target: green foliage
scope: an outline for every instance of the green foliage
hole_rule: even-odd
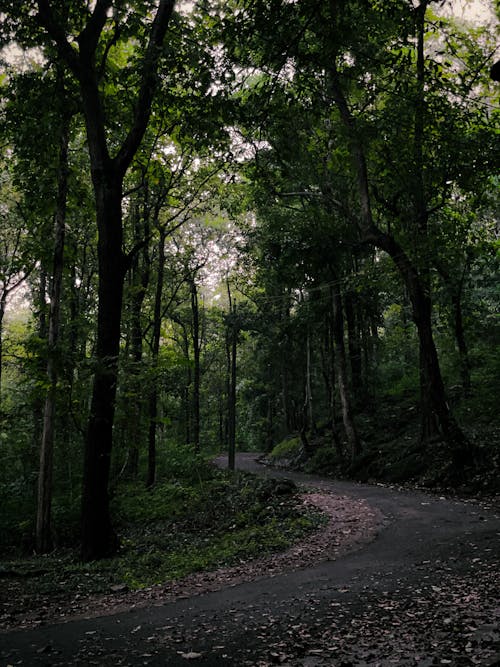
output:
[[[306,462],[304,466],[304,470],[309,473],[314,473],[322,475],[337,475],[341,472],[345,462],[339,458],[338,452],[333,447],[332,443],[330,442],[317,447],[311,457]]]
[[[73,589],[83,592],[108,590],[112,583],[125,583],[131,588],[141,588],[181,577],[193,572],[214,568],[285,549],[295,541],[317,527],[322,520],[320,515],[303,509],[294,498],[298,490],[292,482],[268,479],[262,480],[246,474],[231,475],[212,466],[207,460],[195,455],[186,448],[171,447],[163,472],[169,472],[170,479],[149,490],[139,483],[118,486],[112,504],[113,513],[118,523],[121,539],[120,551],[115,559],[87,565],[78,564],[69,552],[60,551],[48,558],[5,562],[3,567],[25,573],[43,566],[44,571],[36,583],[39,590],[49,592]],[[56,508],[56,517],[66,520],[63,525],[72,525],[67,509]]]
[[[286,439],[276,445],[269,454],[269,457],[272,461],[277,462],[281,460],[292,460],[300,454],[302,449],[300,438],[296,437],[294,438]]]
[[[341,119],[332,86],[334,74],[352,112],[355,132],[365,154],[374,223],[402,246],[417,275],[428,276],[439,359],[454,411],[471,436],[491,444],[483,456],[497,466],[498,433],[494,429],[499,392],[498,315],[498,198],[495,91],[486,77],[493,38],[486,30],[457,25],[439,16],[437,2],[427,8],[424,84],[425,98],[421,144],[416,139],[420,96],[415,43],[415,10],[403,0],[336,3],[232,1],[224,7],[204,2],[175,14],[161,57],[159,86],[146,135],[124,182],[124,248],[130,262],[124,305],[113,452],[113,509],[124,538],[117,574],[135,586],[166,577],[224,560],[283,542],[276,525],[292,533],[301,521],[277,515],[278,496],[243,477],[225,478],[182,443],[192,439],[194,418],[194,320],[189,281],[197,283],[199,302],[201,451],[224,447],[228,436],[228,333],[237,328],[237,441],[240,449],[270,450],[273,462],[295,460],[303,452],[299,438],[290,438],[303,426],[305,372],[309,373],[313,423],[340,422],[340,398],[332,339],[331,287],[338,287],[344,300],[344,336],[355,417],[366,446],[363,456],[348,468],[328,442],[316,448],[307,470],[397,481],[419,476],[426,465],[435,472],[445,466],[444,454],[418,450],[419,345],[409,297],[391,260],[362,240],[352,140]],[[0,538],[5,546],[32,544],[41,409],[47,389],[47,301],[51,270],[53,213],[56,208],[57,156],[61,114],[73,110],[61,331],[54,482],[54,526],[56,545],[74,547],[78,539],[82,436],[88,415],[91,373],[95,370],[97,243],[88,150],[75,81],[66,72],[63,96],[53,48],[45,43],[44,57],[18,68],[1,62],[1,137],[7,153],[0,166],[0,285],[9,289],[31,269],[22,297],[31,312],[29,324],[5,320],[1,395],[3,468],[0,472]],[[152,2],[115,7],[97,50],[109,153],[115,156],[134,115]],[[45,41],[30,3],[3,1],[0,45],[37,46]],[[148,400],[153,389],[158,392],[158,485],[147,492],[138,483],[147,459]],[[153,360],[152,340],[160,229],[166,229],[160,352]],[[472,396],[463,397],[454,325],[456,300],[460,300],[472,378]],[[68,9],[67,34],[76,35],[89,17],[83,1]],[[415,213],[420,177],[428,221]],[[123,474],[132,447],[139,453],[136,471]],[[111,574],[96,567],[90,571],[106,585]],[[53,3],[56,18],[62,18],[63,4]],[[238,305],[229,313],[227,290]],[[354,312],[347,323],[347,296]]]

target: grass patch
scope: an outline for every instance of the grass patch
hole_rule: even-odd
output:
[[[123,540],[119,558],[113,560],[114,579],[127,583],[132,588],[140,588],[185,576],[190,573],[214,568],[285,549],[309,531],[317,527],[319,519],[312,513],[299,510],[296,500],[297,487],[279,481],[262,480],[240,473],[233,475],[214,470],[211,478],[196,483],[166,482],[150,492],[140,489],[130,490],[117,496],[114,505],[122,519]],[[129,506],[133,496],[133,508]]]
[[[290,461],[300,456],[302,449],[302,444],[299,436],[294,438],[286,439],[276,445],[272,450],[268,456],[275,463],[283,460]]]
[[[59,550],[49,556],[11,559],[0,564],[0,578],[16,583],[16,590],[19,595],[45,596],[84,595],[109,592],[114,585],[126,585],[130,590],[139,589],[177,579],[194,572],[213,569],[283,550],[320,525],[323,516],[303,507],[297,500],[298,488],[292,483],[281,480],[260,479],[244,473],[231,474],[216,469],[205,460],[192,457],[184,475],[180,469],[149,491],[140,483],[129,483],[115,488],[111,509],[121,542],[119,553],[114,558],[88,564],[80,563],[75,549]]]

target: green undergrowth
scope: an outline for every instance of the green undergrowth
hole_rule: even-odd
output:
[[[366,482],[379,482],[393,484],[409,483],[439,490],[456,491],[467,494],[500,494],[500,431],[494,418],[491,403],[486,400],[483,393],[478,390],[469,397],[458,397],[452,407],[474,451],[470,462],[462,466],[455,465],[452,448],[439,441],[422,444],[420,440],[420,419],[416,406],[417,398],[408,392],[402,392],[397,396],[389,395],[372,411],[365,405],[363,411],[356,414],[356,425],[363,445],[361,454],[352,461],[343,441],[344,453],[341,457],[334,445],[330,425],[316,428],[315,432],[307,434],[313,452],[306,456],[296,448],[300,441],[295,437],[279,442],[268,456],[269,462],[277,466],[287,465],[309,473]],[[342,440],[344,436],[342,422],[336,424],[337,436]]]
[[[79,563],[76,550],[60,549],[49,556],[12,559],[0,563],[0,578],[16,580],[44,595],[70,593],[84,594],[108,592],[114,587],[140,589],[183,577],[191,573],[239,563],[267,554],[284,550],[296,541],[319,526],[323,520],[322,515],[305,509],[298,497],[298,489],[293,483],[281,480],[262,479],[243,473],[230,474],[214,468],[206,459],[190,456],[191,465],[184,464],[184,470],[167,471],[168,477],[149,490],[137,481],[119,485],[115,489],[111,507],[115,525],[120,537],[120,549],[116,557],[88,564]]]
[[[302,449],[302,444],[299,437],[295,437],[286,439],[275,445],[269,455],[270,460],[276,463],[293,461],[294,460],[301,455]]]

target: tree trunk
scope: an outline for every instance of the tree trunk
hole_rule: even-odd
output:
[[[349,385],[344,339],[344,324],[341,295],[338,286],[335,284],[331,289],[333,313],[333,332],[335,347],[335,352],[337,376],[337,382],[339,390],[344,428],[351,457],[353,460],[361,451],[361,443],[358,436],[353,415],[352,402]]]
[[[236,324],[234,321],[231,332],[231,363],[230,386],[228,406],[228,466],[230,470],[235,470],[236,435],[236,390],[237,356],[237,338],[238,334]]]
[[[96,209],[99,234],[98,243],[98,257],[99,271],[96,349],[96,364],[85,450],[82,504],[82,558],[86,561],[111,556],[118,546],[117,538],[112,526],[109,509],[108,485],[110,468],[118,371],[118,362],[120,335],[121,311],[126,264],[122,249],[121,179],[116,179],[112,173],[94,173],[94,186],[96,194]]]
[[[128,454],[126,468],[126,474],[133,479],[137,478],[139,465],[139,446],[141,441],[143,406],[144,405],[141,376],[143,349],[143,335],[141,321],[142,309],[150,277],[148,252],[146,246],[141,255],[137,253],[132,260],[131,269],[131,277],[132,289],[130,309],[130,355],[132,363],[131,378],[133,401],[130,407],[128,421],[129,425],[127,442]],[[140,244],[149,234],[149,226],[146,213],[141,225],[140,214],[136,209],[134,223],[134,244]]]
[[[461,294],[459,290],[452,298],[452,302],[454,318],[454,328],[455,338],[459,354],[461,380],[464,396],[469,396],[471,392],[471,381],[470,364],[467,344],[464,331],[461,301]]]
[[[54,224],[54,245],[49,317],[47,370],[48,390],[45,401],[39,464],[36,527],[36,549],[38,553],[46,553],[52,548],[51,519],[53,457],[55,426],[55,415],[58,372],[56,355],[59,337],[63,270],[68,181],[68,154],[70,117],[63,114],[60,139],[57,200]]]
[[[311,358],[311,340],[310,333],[308,330],[306,341],[306,372],[305,395],[307,422],[310,429],[314,431],[313,401],[312,394],[312,381]]]
[[[192,438],[195,451],[199,453],[200,447],[200,335],[199,312],[198,294],[194,276],[190,282],[191,306],[193,327],[192,331],[193,347],[193,359],[194,363],[193,372],[193,384],[192,407],[193,413],[193,429]]]
[[[309,456],[312,452],[312,448],[307,433],[309,429],[314,430],[313,418],[312,401],[311,372],[311,353],[310,334],[308,330],[306,337],[306,360],[305,377],[304,400],[301,417],[301,421],[299,433],[303,448],[305,453]]]
[[[335,390],[336,383],[335,376],[335,354],[334,350],[332,312],[331,311],[326,319],[324,342],[322,346],[322,372],[328,400],[328,406],[329,418],[331,425],[331,442],[340,459],[343,455],[342,445],[337,431],[335,417],[336,419]]]
[[[3,355],[3,324],[6,306],[7,296],[7,290],[3,288],[0,298],[0,425],[3,420],[2,397],[2,377]]]
[[[281,388],[284,418],[286,433],[289,434],[294,430],[294,421],[292,417],[292,412],[290,396],[290,375],[288,366],[290,358],[289,353],[290,349],[288,332],[290,317],[290,296],[288,290],[283,297],[281,305],[280,318],[280,323],[283,330],[282,347],[280,356],[281,376]]]
[[[425,441],[431,433],[439,433],[455,452],[455,459],[462,461],[466,459],[469,446],[465,437],[453,419],[447,403],[437,354],[433,338],[431,316],[431,305],[429,296],[423,287],[417,270],[405,251],[392,235],[381,231],[374,223],[372,215],[367,167],[363,148],[357,130],[355,122],[338,81],[338,75],[334,69],[331,80],[331,90],[343,121],[350,135],[352,155],[356,170],[361,213],[360,226],[363,240],[386,252],[394,262],[408,291],[419,338],[421,390],[422,440]]]
[[[40,267],[39,281],[36,299],[38,303],[37,326],[37,332],[40,340],[47,340],[47,306],[46,302],[47,288],[47,273],[43,263]],[[39,457],[43,423],[43,419],[44,401],[40,392],[36,392],[33,404],[33,427],[32,452],[30,457],[34,460]],[[47,369],[45,360],[40,356],[37,361],[37,375],[41,382]]]
[[[359,333],[358,327],[356,321],[355,305],[352,293],[348,291],[345,295],[344,302],[347,326],[349,358],[351,371],[352,384],[353,394],[356,401],[360,401],[362,398],[361,394],[362,386],[362,376],[361,349]]]
[[[238,335],[236,306],[232,300],[229,280],[227,280],[227,287],[229,307],[229,316],[227,332],[227,347],[226,347],[228,358],[228,469],[234,471],[235,467],[236,433],[236,383],[237,361],[237,341]]]
[[[165,245],[166,231],[162,228],[160,231],[160,237],[158,243],[158,262],[153,321],[152,356],[153,384],[149,398],[149,406],[148,447],[148,467],[146,485],[148,488],[153,486],[156,480],[156,438],[158,414],[158,402],[157,379],[158,366],[161,332],[163,291],[165,256]]]

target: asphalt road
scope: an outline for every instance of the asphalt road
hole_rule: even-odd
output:
[[[497,512],[474,503],[442,498],[424,493],[324,479],[314,476],[271,470],[257,464],[254,455],[242,454],[237,457],[237,468],[273,476],[282,475],[309,486],[362,499],[385,514],[386,521],[375,539],[334,561],[272,577],[267,577],[212,593],[127,612],[0,634],[0,666],[133,665],[175,666],[190,663],[201,666],[282,664],[309,667],[328,665],[336,667],[402,665],[425,667],[438,664],[500,666],[499,593],[500,518]]]

